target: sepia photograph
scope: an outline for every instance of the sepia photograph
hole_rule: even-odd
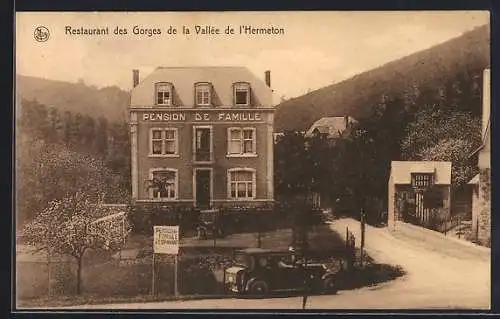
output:
[[[208,310],[257,311],[451,310],[490,311],[491,305],[491,101],[490,12],[484,11],[312,11],[222,12],[19,12],[15,13],[14,204],[12,297],[16,311],[86,311],[155,310],[159,312]]]

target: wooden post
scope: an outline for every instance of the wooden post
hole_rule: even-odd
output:
[[[174,294],[176,297],[179,296],[178,279],[178,256],[176,253],[174,261]]]
[[[348,246],[349,234],[349,230],[347,225],[346,227],[346,246]]]
[[[217,233],[216,235],[217,229],[217,228],[214,222],[212,229],[213,243],[213,247],[216,248],[216,241]]]
[[[365,234],[365,222],[366,224],[365,218],[365,214],[362,208],[361,210],[361,231],[360,250],[360,266],[363,267],[363,258],[364,252]]]
[[[478,236],[479,228],[479,219],[480,218],[476,217],[476,226],[475,237],[476,241],[478,241],[479,235]]]
[[[51,252],[50,247],[47,251],[48,263],[47,262],[48,272],[48,296],[50,300],[52,294],[51,283]]]
[[[155,254],[153,251],[152,266],[152,286],[151,293],[154,298],[156,294],[155,284],[156,279],[155,272]]]
[[[304,250],[304,270],[303,268],[304,274],[304,292],[302,302],[302,309],[305,310],[307,302],[308,296],[308,286],[309,276],[307,272],[307,255]]]

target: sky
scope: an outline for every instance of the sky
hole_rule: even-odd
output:
[[[91,12],[87,13],[25,12],[16,14],[16,73],[26,75],[71,82],[82,80],[87,84],[102,87],[115,85],[130,91],[132,84],[132,69],[139,69],[142,79],[159,66],[246,66],[263,80],[265,70],[270,70],[275,103],[279,102],[282,97],[292,98],[348,78],[391,61],[446,41],[476,27],[489,23],[488,11],[380,12],[321,12],[167,12],[117,13]],[[239,34],[239,26],[250,26],[254,28],[283,28],[284,34]],[[73,35],[66,32],[68,26],[73,29],[88,28],[108,28],[109,35]],[[44,42],[36,42],[33,31],[39,26],[45,26],[50,32],[50,38]],[[222,34],[195,35],[195,25],[217,27]],[[150,35],[133,34],[134,25],[144,29],[161,29],[161,34]],[[115,35],[113,31],[116,27],[128,30],[127,35]],[[235,34],[224,34],[226,27],[235,28]],[[177,29],[177,34],[166,33],[170,26]],[[190,35],[182,33],[183,25],[191,30]]]

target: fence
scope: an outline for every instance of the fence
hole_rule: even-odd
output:
[[[144,243],[131,254],[127,251],[123,251],[122,258],[100,255],[92,251],[85,257],[82,272],[81,290],[82,294],[95,296],[97,298],[127,297],[150,295],[152,286],[152,254],[151,247]],[[179,292],[184,295],[203,294],[223,294],[223,269],[229,266],[236,249],[248,247],[258,247],[257,233],[239,233],[217,241],[217,247],[213,246],[211,240],[201,240],[191,239],[182,245],[179,257]],[[49,296],[49,265],[44,259],[37,261],[17,260],[17,299],[28,299]],[[315,252],[310,256],[319,259],[336,254],[340,257],[344,257],[346,247],[342,237],[325,226],[316,226],[311,228],[307,238],[311,248]],[[76,262],[72,260],[53,260],[50,265],[50,296],[72,296],[76,294]],[[173,260],[165,255],[155,255],[157,280],[155,289],[158,295],[174,295],[173,274]],[[260,243],[262,248],[287,249],[293,239],[293,229],[283,229],[261,233]],[[148,243],[151,238],[144,236]]]
[[[149,256],[144,258],[125,260],[111,260],[102,263],[83,266],[82,271],[81,290],[82,294],[103,298],[116,297],[130,297],[150,294],[152,278],[152,258]],[[52,263],[28,261],[21,261],[17,263],[16,276],[16,293],[18,299],[29,299],[43,297],[71,296],[76,294],[77,262],[57,261]],[[179,285],[181,294],[205,294],[222,293],[221,275],[224,264],[231,259],[232,251],[227,251],[226,254],[215,254],[195,256],[180,256],[179,265]],[[173,261],[165,256],[155,257],[156,287],[157,293],[161,295],[173,295]]]

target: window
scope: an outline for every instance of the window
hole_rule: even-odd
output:
[[[193,126],[193,135],[194,161],[199,162],[212,162],[212,126]]]
[[[228,192],[229,198],[234,199],[252,199],[255,197],[256,185],[255,179],[256,177],[254,169],[241,169],[238,168],[234,169],[230,169],[228,172],[228,181],[229,179],[228,188]]]
[[[199,83],[201,84],[196,84],[195,89],[196,106],[207,106],[211,105],[211,88],[210,84],[206,83]]]
[[[169,83],[157,83],[156,86],[156,104],[159,105],[169,106],[172,105],[172,85]]]
[[[250,85],[247,83],[235,83],[234,86],[234,102],[236,106],[248,106],[250,103]]]
[[[160,169],[155,169],[151,170],[150,175],[151,180],[150,189],[150,196],[154,199],[162,199],[171,200],[177,198],[177,186],[178,188],[177,169],[162,168]]]
[[[228,128],[228,155],[256,155],[256,132],[255,128]]]
[[[170,156],[178,154],[178,136],[176,128],[152,128],[150,132],[150,155],[157,156]]]
[[[411,175],[412,185],[415,187],[427,187],[432,185],[433,183],[433,174],[431,173],[412,173]]]

